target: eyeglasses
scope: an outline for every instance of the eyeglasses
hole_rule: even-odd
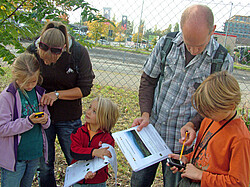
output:
[[[44,51],[48,51],[50,48],[51,53],[56,54],[57,55],[62,53],[62,49],[64,48],[58,47],[51,47],[46,44],[42,42],[39,42],[39,48],[43,50]]]

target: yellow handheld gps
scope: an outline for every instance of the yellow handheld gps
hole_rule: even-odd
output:
[[[44,116],[44,112],[39,112],[35,113],[35,118],[43,117]]]

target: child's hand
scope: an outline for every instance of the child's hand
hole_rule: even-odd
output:
[[[85,176],[85,179],[93,179],[95,177],[96,173],[97,172],[92,173],[90,170]]]
[[[35,113],[32,113],[29,117],[30,121],[32,121],[32,123],[37,124],[39,123],[42,124],[42,125],[47,123],[48,119],[48,114],[44,113],[44,116],[36,118],[35,115]]]
[[[93,150],[92,155],[93,156],[94,156],[104,159],[104,156],[106,156],[110,158],[113,156],[111,155],[110,151],[106,150],[110,147],[104,147],[106,148],[95,149]]]
[[[203,172],[203,171],[197,168],[192,164],[190,164],[190,163],[186,165],[186,168],[181,175],[182,179],[184,177],[186,177],[190,179],[197,180],[201,180]]]
[[[184,169],[183,167],[180,171],[177,167],[174,166],[169,169],[174,173],[177,173],[179,170],[179,172],[183,172],[184,170]],[[180,155],[176,154],[169,154],[168,157],[171,158],[179,160]],[[188,161],[188,159],[184,156],[182,156],[181,160],[185,165]],[[167,162],[167,166],[171,166],[168,164]]]

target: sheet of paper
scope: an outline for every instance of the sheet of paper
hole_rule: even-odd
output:
[[[143,128],[140,132],[136,131],[137,127],[134,127],[123,131],[117,132],[112,134],[116,141],[116,142],[126,158],[134,171],[138,171],[142,169],[160,161],[166,159],[168,154],[172,153],[171,151],[163,140],[155,129],[152,124],[147,125],[149,126]]]
[[[74,184],[83,179],[84,179],[85,175],[90,171],[95,172],[102,168],[110,163],[115,173],[116,181],[117,179],[117,161],[116,154],[114,149],[111,145],[103,143],[101,148],[105,147],[109,147],[108,151],[109,150],[111,152],[112,158],[105,157],[105,159],[104,160],[100,158],[95,157],[94,159],[86,161],[82,160],[78,161],[75,163],[67,167],[66,170],[65,178],[64,187],[68,187]]]

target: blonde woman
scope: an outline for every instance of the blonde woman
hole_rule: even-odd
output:
[[[86,112],[85,118],[86,122],[81,128],[72,133],[71,138],[72,142],[71,147],[71,154],[74,159],[72,163],[76,162],[78,160],[87,160],[92,159],[96,157],[104,158],[105,155],[111,158],[111,154],[107,148],[100,148],[103,142],[112,145],[114,148],[114,140],[112,136],[110,131],[115,125],[118,119],[119,115],[117,105],[112,102],[108,99],[99,97],[99,98],[94,99]],[[86,178],[73,186],[75,187],[91,186],[100,187],[106,187],[106,181],[108,178],[108,166],[104,167],[95,173],[90,172],[84,177]]]
[[[202,122],[193,152],[183,156],[182,161],[187,164],[185,170],[180,170],[182,173],[182,179],[179,184],[180,187],[197,186],[209,187],[214,186],[226,187],[231,186],[240,186],[248,187],[249,183],[250,169],[250,134],[244,122],[237,114],[237,107],[241,99],[240,87],[236,79],[226,71],[211,74],[198,88],[192,97],[193,105],[196,110],[203,116],[205,117]],[[179,160],[179,155],[174,154],[169,156]],[[179,169],[172,167],[173,172],[176,173]]]
[[[42,98],[40,102],[42,106],[47,105],[51,115],[51,124],[50,128],[46,130],[49,148],[48,164],[45,164],[43,160],[41,160],[41,165],[39,169],[40,185],[42,187],[56,187],[56,182],[54,172],[55,150],[55,140],[57,135],[62,150],[65,156],[67,163],[70,164],[72,160],[70,153],[70,143],[71,145],[70,135],[73,131],[73,130],[82,126],[81,118],[82,112],[82,104],[81,99],[89,95],[93,84],[94,74],[92,70],[92,67],[87,49],[74,40],[74,38],[68,35],[66,26],[60,22],[48,22],[45,26],[41,33],[41,36],[30,46],[26,49],[31,53],[35,54],[41,67],[41,74],[44,79],[42,86],[46,89],[46,93]]]
[[[47,142],[44,130],[48,128],[50,124],[49,112],[46,105],[40,107],[39,102],[44,94],[45,90],[39,86],[36,85],[42,81],[40,74],[39,64],[35,56],[28,53],[24,53],[17,57],[17,58],[12,66],[12,73],[13,81],[6,89],[1,92],[0,99],[0,156],[1,178],[1,183],[2,187],[15,187],[24,186],[28,187],[32,185],[34,175],[37,169],[41,157],[44,157],[47,161]],[[43,112],[40,117],[36,117],[36,112]]]

